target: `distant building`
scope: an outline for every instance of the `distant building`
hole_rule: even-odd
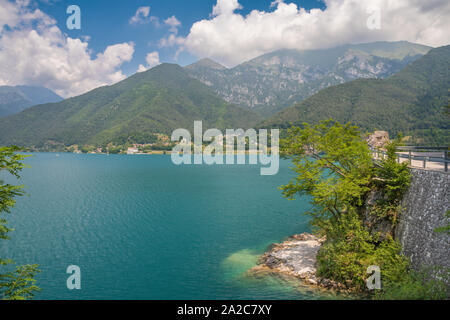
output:
[[[139,153],[139,149],[135,147],[129,147],[127,151],[128,156],[129,155],[131,154],[135,154]]]

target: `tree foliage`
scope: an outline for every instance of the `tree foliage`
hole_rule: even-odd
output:
[[[365,280],[368,276],[366,272],[368,267],[375,265],[380,267],[383,283],[397,282],[401,280],[404,274],[408,272],[408,263],[406,259],[400,255],[400,247],[398,243],[391,238],[381,241],[364,227],[356,211],[352,209],[347,214],[343,215],[339,224],[334,225],[327,234],[327,240],[319,252],[318,257],[318,275],[322,277],[332,279],[359,291],[364,291],[366,288]]]
[[[399,204],[403,194],[409,186],[411,176],[406,164],[398,164],[395,151],[398,141],[387,145],[387,157],[379,163],[372,159],[371,151],[358,128],[350,124],[343,125],[331,119],[312,126],[305,123],[302,127],[289,128],[286,138],[281,140],[281,151],[284,156],[291,159],[294,165],[293,169],[297,176],[281,188],[285,197],[293,200],[297,194],[309,196],[312,208],[307,214],[312,215],[312,223],[320,234],[324,235],[326,239],[317,256],[318,269],[317,274],[321,277],[335,280],[354,290],[366,291],[367,267],[375,265],[380,267],[384,291],[399,287],[409,281],[404,277],[410,277],[410,268],[408,260],[401,253],[401,248],[390,233],[382,237],[380,232],[372,232],[364,222],[366,211],[379,215],[382,211],[381,219],[388,218],[393,226],[400,212]],[[367,206],[368,195],[375,190],[383,195],[374,207]]]
[[[15,270],[8,272],[4,274],[0,274],[0,292],[5,300],[26,300],[34,297],[34,293],[41,289],[36,285],[35,275],[39,272],[38,265],[31,265],[17,266]]]
[[[281,153],[292,160],[296,177],[288,184],[281,188],[285,196],[292,200],[296,194],[309,195],[314,209],[309,213],[313,218],[313,224],[326,231],[329,229],[330,225],[339,223],[341,216],[353,207],[362,205],[364,195],[369,191],[373,168],[370,150],[367,145],[361,138],[361,134],[356,127],[350,124],[342,125],[330,119],[314,126],[304,124],[303,128],[296,127],[289,129],[287,138],[281,140]]]
[[[7,271],[4,273],[0,273],[0,298],[14,300],[22,300],[32,298],[35,292],[40,289],[35,285],[36,280],[34,278],[39,271],[37,265],[26,265],[24,266],[18,266],[12,271]],[[16,202],[15,198],[24,194],[23,190],[23,186],[17,185],[11,185],[0,180],[0,240],[5,240],[9,239],[8,233],[14,230],[7,226],[7,221],[4,216],[8,213],[10,213]],[[20,178],[20,173],[26,166],[22,161],[26,156],[16,153],[21,150],[17,147],[4,147],[0,148],[0,174],[3,170],[16,178]],[[0,258],[0,270],[7,268],[8,265],[15,263],[9,259]]]
[[[380,300],[441,300],[448,299],[447,292],[447,288],[445,282],[434,279],[430,276],[432,270],[428,269],[424,269],[419,271],[413,271],[411,270],[403,275],[399,281],[386,283],[383,291],[376,292],[375,297]],[[442,276],[448,278],[448,271],[443,271],[444,275]]]
[[[400,164],[397,160],[396,150],[400,142],[400,138],[390,143],[386,147],[386,157],[381,160],[381,165],[375,168],[375,173],[378,179],[374,180],[379,187],[382,188],[386,197],[386,201],[392,203],[397,202],[407,190],[410,186],[411,176],[406,162]]]

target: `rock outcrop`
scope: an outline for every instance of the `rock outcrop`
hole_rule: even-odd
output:
[[[260,265],[267,267],[275,271],[304,279],[308,279],[312,284],[316,284],[314,280],[316,269],[316,257],[322,242],[322,241],[315,236],[310,234],[303,234],[299,235],[294,235],[287,240],[280,244],[273,244],[270,250],[263,255],[260,260]]]
[[[276,274],[291,277],[298,279],[305,285],[318,289],[325,289],[342,292],[348,291],[346,286],[329,279],[320,278],[316,274],[316,257],[321,246],[325,239],[307,233],[303,233],[291,237],[282,243],[273,244],[269,250],[260,258],[259,265],[251,269],[250,273],[254,275],[267,274]]]

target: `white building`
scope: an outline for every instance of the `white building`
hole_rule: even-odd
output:
[[[140,153],[139,152],[138,148],[133,147],[129,147],[127,151],[128,156],[129,155],[134,154]]]

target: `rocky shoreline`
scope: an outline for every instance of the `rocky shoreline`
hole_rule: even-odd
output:
[[[314,235],[307,233],[303,233],[292,236],[282,243],[273,244],[266,253],[262,255],[257,266],[251,269],[250,273],[255,275],[266,274],[277,274],[283,276],[293,277],[300,280],[304,284],[312,288],[342,293],[350,293],[347,286],[329,279],[320,278],[316,275],[317,269],[316,265],[318,252],[325,238],[320,238]]]

